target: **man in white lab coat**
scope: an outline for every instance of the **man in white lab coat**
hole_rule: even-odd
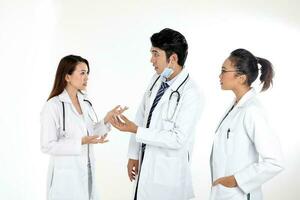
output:
[[[131,181],[136,180],[134,199],[141,200],[186,200],[194,197],[192,185],[192,179],[190,167],[190,158],[194,140],[195,127],[202,111],[203,104],[203,100],[195,84],[184,67],[184,65],[188,52],[188,45],[184,36],[180,33],[174,30],[166,28],[152,35],[151,40],[152,45],[151,50],[151,61],[156,72],[149,84],[137,113],[135,122],[128,120],[124,115],[120,115],[121,120],[112,122],[113,126],[122,131],[133,133],[130,140],[128,155],[129,159],[128,164],[128,175]]]

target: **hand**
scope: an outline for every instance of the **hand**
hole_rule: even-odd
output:
[[[123,115],[119,115],[116,119],[116,121],[112,121],[111,124],[116,128],[121,131],[135,133],[137,132],[137,128],[138,128],[136,124],[133,122],[129,120]],[[122,120],[124,121],[121,121]]]
[[[106,134],[103,136],[99,137],[98,135],[90,136],[86,136],[82,137],[82,145],[87,144],[92,144],[105,143],[109,141],[110,140],[106,140],[107,134]]]
[[[233,187],[237,187],[237,183],[235,178],[232,174],[232,176],[222,177],[213,182],[213,186],[218,185],[216,184],[220,184],[226,187],[233,188]]]
[[[129,178],[132,183],[133,179],[134,181],[139,171],[139,160],[129,159],[128,162],[127,166],[128,174]]]
[[[107,113],[104,119],[104,123],[107,124],[105,123],[115,121],[117,120],[117,116],[121,114],[126,110],[129,108],[125,106],[124,108],[120,108],[122,107],[119,105],[117,106],[113,109]]]

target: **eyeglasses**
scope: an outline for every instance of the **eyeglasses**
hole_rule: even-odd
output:
[[[235,70],[228,70],[222,69],[221,71],[221,75],[222,74],[229,72],[238,72]]]

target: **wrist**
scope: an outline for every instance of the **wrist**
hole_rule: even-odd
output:
[[[134,125],[133,130],[131,132],[135,134],[137,133],[138,126]]]

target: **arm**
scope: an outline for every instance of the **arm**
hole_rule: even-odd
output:
[[[139,158],[139,150],[140,142],[139,144],[136,140],[136,135],[134,134],[132,134],[130,138],[128,152],[128,158],[136,160],[140,159]],[[145,115],[145,101],[147,93],[147,91],[144,95],[144,96],[137,111],[135,119],[135,124],[136,122],[137,126],[141,127],[143,126],[143,122]]]
[[[186,142],[190,135],[194,130],[201,113],[203,104],[197,91],[193,88],[186,91],[186,94],[182,98],[182,103],[180,107],[178,107],[178,111],[176,119],[174,124],[170,122],[162,122],[165,123],[170,123],[171,128],[167,127],[164,129],[146,128],[142,127],[138,127],[136,137],[136,141],[155,146],[166,148],[174,149],[178,149],[182,147]]]
[[[49,102],[47,102],[44,107],[42,111],[40,116],[41,122],[41,130],[40,134],[41,150],[44,154],[45,153],[52,155],[80,155],[81,153],[81,138],[58,138],[59,132],[59,112],[55,112],[55,106]]]
[[[245,128],[247,131],[250,138],[254,144],[257,151],[262,159],[260,161],[249,166],[236,173],[234,176],[239,187],[246,193],[248,193],[255,188],[257,188],[280,172],[283,168],[282,164],[282,160],[281,149],[278,138],[276,136],[269,127],[266,119],[259,109],[253,109],[248,111],[245,116],[244,123]]]

